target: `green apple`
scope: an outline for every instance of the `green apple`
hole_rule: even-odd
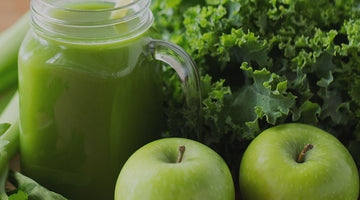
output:
[[[357,168],[352,157],[345,147],[332,135],[318,128],[309,125],[293,123],[280,125],[267,129],[253,140],[244,153],[240,166],[239,178],[240,190],[243,200],[331,200],[356,200],[359,194],[359,177]]]
[[[165,138],[149,143],[138,150],[128,159],[121,171],[117,180],[115,191],[115,200],[234,200],[235,196],[233,180],[228,167],[224,161],[218,154],[208,147],[198,142],[192,140],[180,138]]]

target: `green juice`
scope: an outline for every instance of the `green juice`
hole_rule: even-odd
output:
[[[148,33],[143,34],[129,40],[99,44],[93,44],[89,41],[83,41],[79,43],[64,42],[37,34],[32,30],[24,40],[19,56],[20,121],[21,127],[20,141],[21,153],[21,168],[24,173],[46,187],[74,200],[108,200],[113,199],[115,183],[122,166],[133,152],[146,143],[159,137],[161,129],[162,120],[161,103],[161,69],[143,53]],[[104,8],[105,4],[97,5],[82,4],[79,8],[87,9]]]

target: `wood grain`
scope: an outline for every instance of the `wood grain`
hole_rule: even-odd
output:
[[[29,10],[30,6],[30,0],[0,0],[0,32],[1,32],[12,25],[14,23],[27,11]]]

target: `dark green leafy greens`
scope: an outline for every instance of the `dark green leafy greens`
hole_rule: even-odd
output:
[[[158,30],[162,38],[182,46],[195,60],[198,65],[201,76],[202,109],[200,115],[200,126],[198,122],[198,110],[186,109],[176,74],[165,66],[165,80],[170,80],[164,84],[165,98],[165,113],[168,119],[165,136],[178,136],[190,138],[203,142],[218,152],[228,163],[233,173],[235,182],[242,153],[253,138],[266,128],[282,123],[291,122],[300,122],[315,125],[335,135],[348,147],[360,168],[360,2],[351,0],[196,0],[153,0],[152,9],[155,16],[154,28]],[[30,199],[30,194],[20,188],[9,199]],[[7,123],[0,126],[0,132],[7,130]],[[0,102],[0,109],[6,106]]]
[[[18,190],[17,192],[11,195],[8,199],[9,200],[28,200],[28,194],[27,194],[23,191],[22,190]]]
[[[277,124],[291,122],[300,122],[317,126],[335,135],[347,146],[360,167],[360,42],[360,2],[351,0],[232,0],[153,0],[152,9],[155,16],[155,27],[164,39],[180,45],[195,59],[201,75],[202,99],[201,126],[191,123],[195,114],[188,109],[176,105],[184,100],[178,89],[179,84],[173,72],[169,69],[164,73],[171,80],[163,87],[167,95],[166,112],[168,119],[166,136],[176,136],[189,137],[207,144],[223,156],[236,177],[242,153],[249,142],[263,130]]]

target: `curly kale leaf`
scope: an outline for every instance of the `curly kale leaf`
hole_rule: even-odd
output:
[[[261,70],[254,70],[245,63],[240,68],[245,71],[248,77],[252,79],[252,84],[248,84],[239,90],[235,97],[232,107],[232,111],[231,115],[237,123],[245,124],[252,133],[251,137],[255,137],[253,135],[261,130],[258,124],[258,120],[262,120],[265,118],[266,122],[275,126],[278,120],[284,121],[284,120],[289,114],[291,109],[295,103],[296,97],[290,93],[287,92],[287,81],[275,74],[270,72],[264,68]]]
[[[329,132],[337,137],[347,146],[354,157],[360,155],[360,150],[356,146],[360,141],[360,2],[351,0],[255,0],[202,0],[198,1],[184,0],[153,0],[153,10],[156,18],[155,25],[162,37],[181,46],[196,60],[202,79],[202,112],[195,114],[181,106],[182,102],[179,98],[166,98],[166,106],[173,103],[180,106],[166,107],[169,124],[167,134],[194,138],[210,146],[225,158],[232,170],[236,169],[240,162],[239,157],[250,141],[263,130],[277,124],[291,122],[300,122],[315,125]],[[172,87],[167,93],[180,94],[178,87]],[[200,117],[201,124],[193,125],[194,117]],[[358,158],[356,163],[360,166]],[[195,130],[198,134],[192,134]]]

